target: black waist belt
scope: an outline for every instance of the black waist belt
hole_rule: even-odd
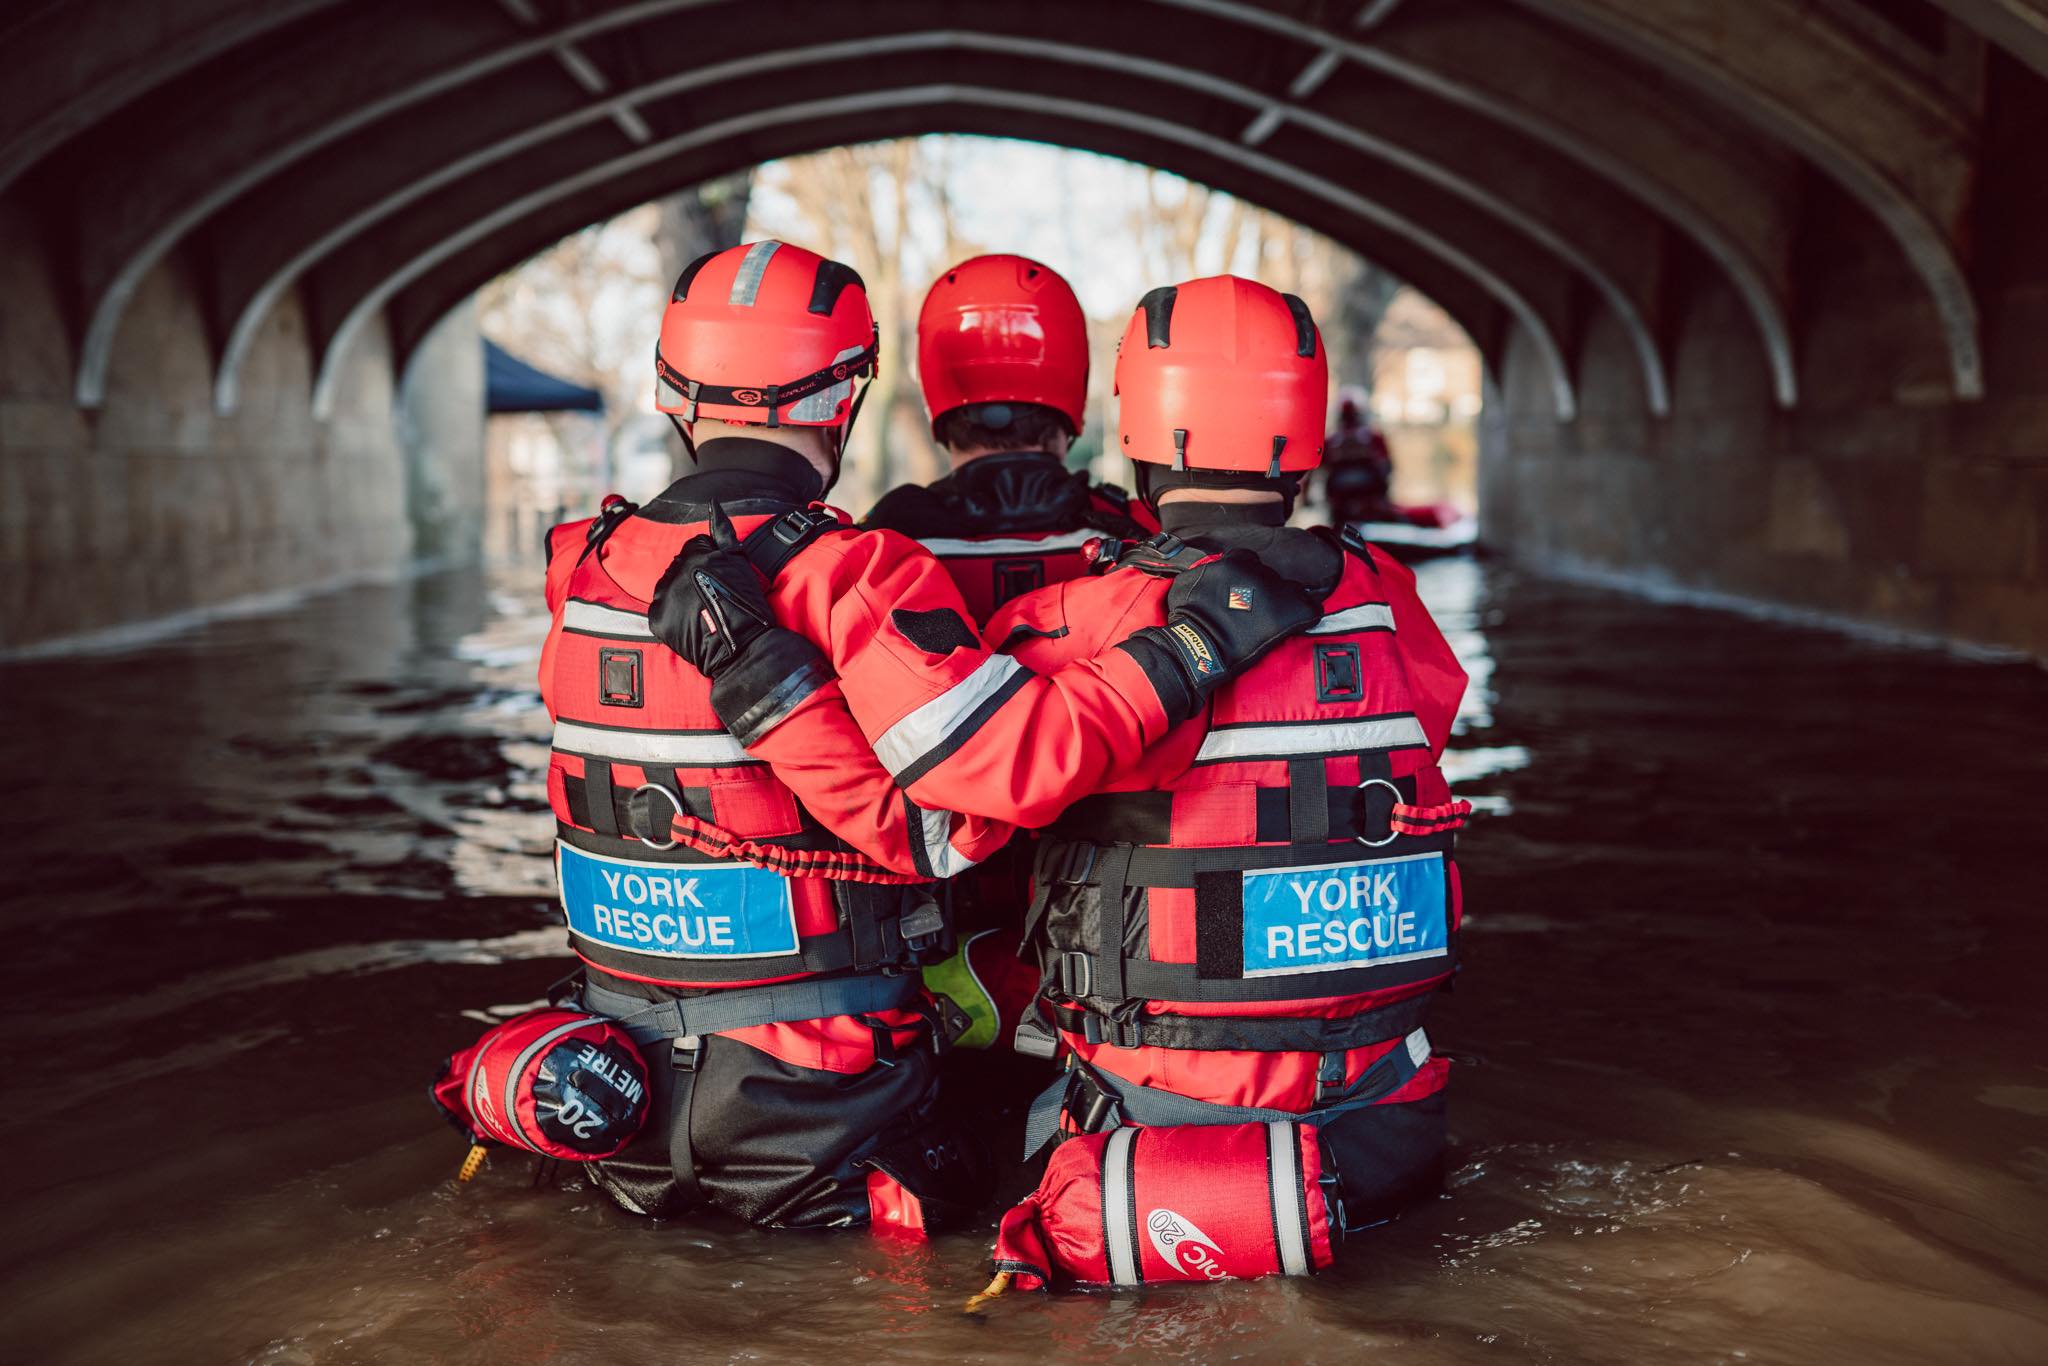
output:
[[[609,1017],[623,1026],[639,1042],[721,1033],[744,1028],[906,1008],[920,1003],[920,983],[914,976],[859,975],[719,991],[686,998],[650,1001],[585,981],[580,994],[584,1009]]]
[[[1127,1018],[1109,1017],[1069,1005],[1052,1003],[1049,1010],[1057,1027],[1092,1044],[1106,1042],[1121,1047],[1147,1047],[1200,1051],[1321,1052],[1358,1048],[1404,1036],[1423,1024],[1432,998],[1423,995],[1344,1017],[1223,1017],[1136,1013]]]
[[[1046,838],[1104,844],[1165,845],[1171,840],[1171,820],[1175,793],[1150,791],[1099,794],[1078,800],[1044,831]],[[1390,833],[1395,793],[1376,782],[1367,787],[1330,788],[1326,795],[1327,826],[1323,839],[1384,838]],[[1291,788],[1256,788],[1256,828],[1248,844],[1295,841],[1297,793]],[[1414,777],[1404,777],[1391,780],[1405,803],[1415,801]]]

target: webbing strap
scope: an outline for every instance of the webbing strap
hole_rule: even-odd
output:
[[[1045,1004],[1058,1028],[1091,1044],[1107,1041],[1122,1047],[1148,1047],[1187,1051],[1315,1052],[1359,1048],[1406,1035],[1422,1025],[1431,1004],[1431,992],[1343,1017],[1299,1016],[1200,1016],[1140,1013],[1115,1020],[1071,1005],[1050,1002]]]
[[[779,408],[835,385],[869,374],[875,366],[878,347],[873,341],[858,353],[780,385],[724,386],[691,380],[667,360],[656,347],[657,378],[671,386],[694,406],[706,403],[744,407],[763,407],[769,411],[768,427],[779,426]]]
[[[1325,773],[1321,789],[1326,794],[1320,821],[1294,779],[1294,763],[1322,767],[1321,757],[1290,761],[1290,787],[1254,788],[1256,843],[1305,843],[1362,836],[1377,839],[1387,834],[1394,795],[1383,787],[1328,787]],[[1171,843],[1174,791],[1102,793],[1073,803],[1043,834],[1054,841],[1163,846]],[[1415,797],[1414,777],[1389,778],[1402,795],[1402,805],[1419,813],[1425,809],[1410,807]],[[1386,755],[1360,755],[1362,763],[1377,759],[1373,772],[1361,771],[1361,777],[1376,777],[1387,764]],[[1312,786],[1317,775],[1304,773]]]
[[[1127,995],[1124,969],[1127,924],[1125,896],[1126,876],[1133,852],[1129,847],[1114,847],[1105,851],[1097,863],[1096,872],[1100,888],[1102,939],[1105,951],[1100,960],[1093,993],[1121,1001]]]
[[[584,787],[591,829],[600,835],[615,838],[621,835],[615,804],[615,795],[610,763],[602,760],[585,759]]]
[[[872,975],[811,979],[765,987],[733,989],[682,999],[649,1001],[586,982],[582,989],[582,1007],[618,1022],[639,1043],[694,1037],[768,1024],[785,1023],[906,1008],[918,1003],[921,986],[914,975]]]
[[[698,1175],[691,1130],[693,1125],[695,1088],[701,1065],[703,1042],[700,1036],[686,1036],[673,1039],[671,1061],[671,1082],[674,1089],[670,1143],[670,1167],[685,1200],[692,1205],[704,1203],[704,1197]]]
[[[788,563],[821,534],[841,525],[831,513],[807,508],[796,508],[771,518],[742,538],[741,551],[767,583],[772,586]]]
[[[1375,1105],[1411,1080],[1431,1055],[1427,1035],[1419,1028],[1375,1062],[1351,1086],[1301,1112],[1209,1102],[1124,1080],[1110,1081],[1103,1073],[1074,1057],[1071,1072],[1035,1099],[1026,1119],[1026,1157],[1036,1153],[1051,1136],[1060,1108],[1083,1111],[1076,1119],[1083,1133],[1123,1124],[1157,1127],[1177,1125],[1226,1125],[1283,1121],[1321,1123],[1335,1115]],[[1043,1105],[1048,1094],[1057,1094],[1062,1104],[1053,1106],[1050,1121],[1045,1117]]]
[[[1289,840],[1300,843],[1327,842],[1331,827],[1330,793],[1325,761],[1320,757],[1299,757],[1288,760],[1289,790]]]

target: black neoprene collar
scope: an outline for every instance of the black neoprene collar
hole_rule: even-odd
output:
[[[696,467],[639,510],[641,516],[660,521],[699,521],[702,509],[715,499],[732,511],[733,503],[756,498],[788,506],[805,506],[821,497],[825,482],[808,460],[789,448],[773,442],[743,437],[720,437],[697,447]]]

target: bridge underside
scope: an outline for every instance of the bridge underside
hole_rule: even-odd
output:
[[[475,357],[429,339],[478,285],[567,232],[662,193],[775,156],[910,132],[965,131],[1041,139],[1154,163],[1262,203],[1338,237],[1433,296],[1472,334],[1490,368],[1482,512],[1488,541],[1533,561],[1701,592],[1753,598],[1903,630],[2048,654],[2048,200],[2038,146],[2048,127],[2048,0],[1127,0],[1119,5],[892,0],[833,5],[770,0],[55,0],[0,24],[0,602],[1,644],[21,644],[401,564],[473,536],[473,479],[448,463],[477,382]]]

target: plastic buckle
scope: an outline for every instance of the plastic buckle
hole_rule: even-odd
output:
[[[1110,1038],[1113,1046],[1123,1049],[1134,1049],[1140,1046],[1140,1023],[1135,1015],[1115,1017],[1111,1022],[1115,1030]]]
[[[685,808],[679,796],[665,786],[655,783],[646,783],[635,789],[629,798],[629,811],[633,799],[648,791],[657,792],[669,801],[674,808],[677,819],[685,815]],[[678,845],[673,836],[673,821],[671,827],[671,837],[665,842],[657,842],[635,829],[634,837],[651,849],[659,851],[672,850]],[[631,813],[637,816],[638,812],[634,809]]]
[[[1091,1045],[1101,1044],[1104,1037],[1102,1018],[1091,1012],[1083,1011],[1081,1022],[1081,1034],[1084,1041]]]
[[[1107,1124],[1114,1125],[1112,1114],[1116,1106],[1115,1098],[1106,1091],[1089,1084],[1095,1093],[1079,1123],[1081,1133],[1097,1133]]]
[[[1357,790],[1362,794],[1365,789],[1374,786],[1386,787],[1393,794],[1395,803],[1399,804],[1405,800],[1399,788],[1392,782],[1386,779],[1374,777],[1365,779],[1357,784]],[[1390,807],[1388,834],[1383,838],[1376,840],[1366,838],[1362,828],[1360,833],[1354,836],[1355,841],[1367,847],[1381,847],[1391,843],[1398,837],[1400,832],[1393,827]],[[1363,826],[1363,813],[1361,813],[1361,826]]]
[[[808,510],[799,509],[790,511],[777,518],[772,527],[771,534],[785,546],[796,546],[812,525],[812,518]]]
[[[1065,951],[1060,955],[1059,966],[1061,990],[1070,997],[1084,997],[1091,994],[1093,984],[1092,961],[1088,953],[1077,951]]]
[[[946,918],[935,900],[926,899],[899,918],[898,929],[907,950],[914,955],[932,950],[942,942],[946,928]]]
[[[1057,1035],[1035,1008],[1021,1018],[1013,1034],[1012,1043],[1014,1051],[1022,1055],[1050,1062],[1056,1055],[1059,1043]]]
[[[673,1040],[671,1056],[672,1069],[679,1072],[694,1073],[699,1069],[703,1045],[701,1035],[682,1035]]]
[[[1323,1053],[1319,1062],[1312,1104],[1318,1108],[1331,1098],[1332,1092],[1340,1092],[1344,1087],[1345,1054],[1341,1052]]]

